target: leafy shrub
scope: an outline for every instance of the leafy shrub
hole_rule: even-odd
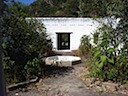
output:
[[[41,75],[43,71],[42,72],[43,68],[43,64],[42,66],[43,62],[41,60],[40,62],[38,58],[34,58],[33,60],[28,60],[26,66],[25,64],[24,68],[26,72],[26,76],[27,74],[26,78],[30,79],[36,77],[36,76],[40,76]]]
[[[91,56],[87,62],[89,63],[90,73],[90,75],[95,77],[100,78],[106,81],[109,80],[111,80],[115,82],[119,82],[123,83],[127,82],[128,78],[128,70],[127,72],[128,66],[128,41],[127,43],[128,37],[128,31],[125,31],[128,30],[126,27],[125,30],[121,28],[119,27],[122,27],[122,21],[120,21],[118,26],[115,28],[114,28],[111,26],[103,24],[103,26],[97,30],[96,29],[96,33],[93,34],[93,39],[95,46],[91,45],[88,46],[90,40],[87,39],[88,36],[83,36],[87,38],[83,39],[82,39],[81,43],[83,44],[80,44],[85,46],[81,48],[80,48],[83,55],[86,55],[88,51],[91,54],[89,55]],[[83,43],[84,40],[84,45]],[[91,48],[89,47],[91,46]]]
[[[99,28],[99,33],[100,33],[98,37],[98,42],[96,38],[96,44],[97,44],[95,48],[96,50],[93,55],[93,57],[95,61],[94,65],[93,63],[92,65],[91,76],[95,76],[101,78],[105,80],[110,80],[118,82],[119,81],[123,83],[123,81],[128,79],[127,68],[128,68],[127,64],[127,59],[126,59],[128,56],[126,53],[124,57],[124,49],[125,51],[128,50],[124,48],[126,48],[125,45],[120,45],[123,43],[127,44],[125,42],[126,39],[127,41],[127,35],[124,31],[123,36],[123,37],[119,35],[119,30],[117,30],[111,27],[112,26],[103,25],[103,27]],[[123,42],[122,39],[123,39],[125,38],[125,39]],[[123,47],[123,51],[122,49]]]
[[[46,29],[42,23],[36,20],[29,19],[31,20],[27,21],[22,13],[23,14],[22,10],[20,10],[20,6],[16,7],[16,5],[13,9],[9,10],[8,11],[8,12],[4,14],[1,20],[1,30],[3,30],[2,34],[3,36],[3,45],[2,43],[3,49],[3,59],[4,67],[7,79],[10,83],[13,82],[18,82],[23,81],[27,79],[33,78],[34,76],[38,76],[41,74],[42,68],[41,68],[44,63],[40,61],[46,52],[48,55],[52,48],[52,43],[50,39],[46,39],[48,38],[47,32],[46,34]]]
[[[90,53],[91,47],[90,41],[90,37],[85,35],[81,38],[81,43],[79,48],[80,50],[80,54],[86,57],[88,57]]]

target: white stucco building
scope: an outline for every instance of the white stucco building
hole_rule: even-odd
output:
[[[100,23],[95,20],[91,18],[68,18],[62,17],[64,18],[55,17],[57,18],[53,17],[49,17],[43,18],[44,17],[39,18],[39,17],[35,19],[40,20],[42,21],[40,22],[43,22],[47,30],[48,34],[48,36],[49,34],[52,40],[53,44],[53,46],[54,50],[59,51],[59,50],[62,51],[69,51],[78,49],[80,44],[80,40],[83,35],[91,35],[91,33],[93,33],[100,25]]]

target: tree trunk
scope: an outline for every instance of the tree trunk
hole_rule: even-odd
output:
[[[2,63],[2,30],[0,30],[0,96],[6,96],[6,87],[5,80],[4,71]],[[3,0],[0,0],[0,16],[2,16],[3,7],[4,3],[3,5]]]

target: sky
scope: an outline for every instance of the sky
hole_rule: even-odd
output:
[[[22,2],[24,4],[28,5],[37,0],[14,0],[17,1]]]

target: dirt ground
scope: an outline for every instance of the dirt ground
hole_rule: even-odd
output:
[[[73,67],[71,68],[67,68],[63,67],[59,68],[60,67],[54,67],[48,66],[45,70],[45,74],[47,77],[41,79],[35,84],[33,84],[26,88],[20,88],[16,90],[8,92],[8,95],[6,96],[128,96],[128,95],[124,95],[120,93],[113,93],[97,92],[96,90],[90,89],[83,84],[83,83],[78,77],[78,76],[83,68],[83,64],[79,64],[77,65],[73,65]]]

